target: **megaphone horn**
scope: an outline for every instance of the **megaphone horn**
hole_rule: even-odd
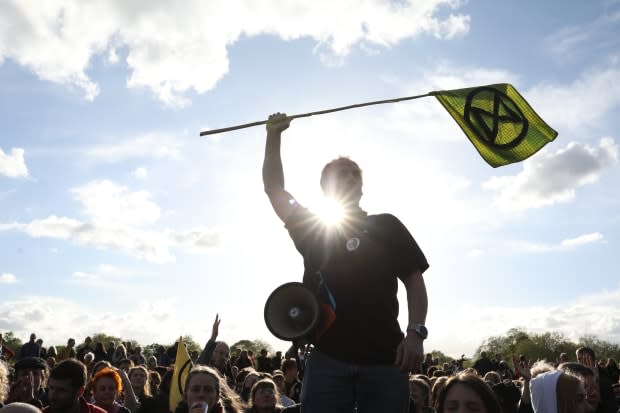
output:
[[[282,285],[275,289],[268,298],[265,305],[264,314],[265,322],[268,328],[273,335],[280,339],[288,341],[299,341],[309,338],[320,322],[320,307],[318,299],[313,292],[300,282],[291,282]]]

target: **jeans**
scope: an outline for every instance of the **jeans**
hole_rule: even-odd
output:
[[[384,412],[395,413],[407,413],[409,406],[408,372],[400,372],[398,366],[390,365],[362,366],[336,360],[314,349],[309,356],[305,369],[301,397],[301,413],[380,413]]]

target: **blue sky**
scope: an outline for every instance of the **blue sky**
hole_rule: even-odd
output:
[[[261,174],[264,128],[258,127],[205,138],[198,137],[201,130],[260,120],[277,111],[294,114],[355,103],[493,83],[512,83],[560,136],[528,161],[496,169],[489,167],[437,101],[427,98],[296,120],[284,136],[283,155],[287,187],[303,205],[316,206],[320,202],[319,174],[324,163],[340,155],[350,155],[364,170],[365,185],[362,206],[371,213],[392,212],[406,224],[424,251],[432,267],[425,274],[429,296],[427,350],[438,349],[452,355],[471,354],[484,339],[520,325],[534,332],[557,330],[574,339],[586,333],[620,343],[620,284],[617,277],[620,216],[618,137],[620,110],[620,1],[420,1],[262,2],[258,3],[189,1],[182,4],[159,1],[86,3],[70,0],[49,3],[6,1],[0,9],[0,331],[12,330],[25,340],[32,330],[50,345],[100,331],[142,342],[171,342],[182,333],[206,341],[216,312],[222,317],[221,339],[261,338],[285,349],[264,327],[263,305],[270,292],[282,283],[302,278],[303,264],[262,190]],[[405,300],[401,290],[401,324],[406,323]]]

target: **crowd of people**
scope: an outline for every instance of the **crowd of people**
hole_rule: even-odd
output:
[[[19,412],[162,413],[183,413],[296,412],[303,411],[300,404],[305,361],[312,348],[301,349],[295,358],[285,358],[280,351],[272,355],[263,349],[258,356],[247,350],[240,349],[231,354],[228,344],[217,340],[219,321],[216,317],[212,335],[201,353],[193,355],[193,366],[185,380],[182,400],[172,410],[169,403],[175,359],[178,343],[146,357],[139,346],[132,347],[130,343],[93,343],[89,336],[78,347],[72,337],[59,355],[54,346],[44,348],[34,335],[19,349],[14,350],[2,344],[0,350],[3,360],[0,364],[0,409],[2,413]],[[554,364],[541,361],[531,364],[524,356],[516,357],[508,364],[498,353],[492,360],[484,353],[470,368],[463,368],[463,360],[441,362],[428,353],[416,372],[409,374],[410,413],[449,412],[525,413],[620,413],[620,371],[614,359],[598,362],[591,348],[580,347],[574,360],[562,353]]]

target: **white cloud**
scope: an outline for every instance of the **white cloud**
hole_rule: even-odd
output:
[[[43,296],[29,296],[10,300],[4,300],[0,305],[0,330],[5,331],[13,331],[17,337],[27,337],[33,331],[48,344],[65,344],[68,337],[75,337],[79,342],[79,337],[85,337],[97,332],[101,332],[127,339],[136,339],[143,344],[158,342],[170,344],[181,334],[192,333],[182,330],[184,322],[175,311],[176,299],[167,297],[145,301],[136,301],[130,306],[124,308],[122,312],[95,311],[90,307],[67,299]]]
[[[29,223],[0,224],[0,231],[7,230],[19,230],[37,239],[41,237],[70,240],[80,245],[104,249],[114,249],[138,258],[157,263],[175,262],[174,256],[169,251],[170,242],[164,234],[153,231],[144,231],[120,224],[85,222],[66,217],[58,217],[53,215],[46,218],[34,220]]]
[[[2,273],[4,274],[0,274],[0,284],[10,284],[17,283],[17,279],[15,275],[11,273]]]
[[[611,110],[620,104],[620,70],[615,64],[602,70],[591,70],[585,73],[568,85],[555,85],[541,84],[532,88],[524,95],[529,102],[547,123],[556,129],[566,128],[572,130],[582,127],[588,127],[597,126],[597,122],[604,118]],[[565,104],[568,102],[575,102],[575,104]]]
[[[544,243],[537,243],[522,241],[517,241],[507,242],[507,246],[502,251],[532,253],[542,253],[555,252],[570,251],[578,247],[597,242],[602,242],[604,238],[603,234],[598,232],[594,232],[563,240],[556,244]]]
[[[159,206],[150,200],[150,194],[145,191],[139,191],[131,192],[127,187],[121,186],[107,180],[93,181],[81,187],[76,187],[71,190],[77,200],[81,202],[84,208],[83,213],[95,222],[123,223],[128,225],[137,226],[154,223],[159,219],[161,212]]]
[[[123,161],[130,159],[139,158],[171,159],[178,160],[182,158],[182,152],[183,144],[179,136],[175,136],[159,133],[146,133],[134,138],[126,139],[114,143],[95,145],[85,150],[86,156],[94,160],[111,163]]]
[[[571,340],[575,342],[581,337],[587,335],[594,335],[601,339],[613,342],[620,342],[620,314],[617,310],[617,304],[620,300],[620,288],[610,291],[604,291],[575,298],[569,302],[549,304],[544,303],[522,307],[512,306],[492,307],[472,304],[466,301],[447,307],[437,307],[429,315],[428,325],[443,326],[449,325],[450,327],[436,332],[425,346],[429,349],[440,349],[450,355],[458,357],[463,353],[471,355],[485,338],[504,334],[512,327],[527,326],[526,330],[535,333],[542,333],[550,331],[563,333]]]
[[[469,32],[470,16],[453,13],[462,3],[456,0],[434,0],[423,2],[408,0],[395,3],[378,0],[310,1],[299,0],[294,2],[267,1],[263,2],[188,1],[181,7],[164,1],[118,2],[81,2],[77,0],[40,4],[34,1],[3,1],[0,6],[0,62],[6,57],[34,71],[42,79],[75,87],[82,90],[86,99],[91,100],[99,93],[99,87],[86,74],[93,56],[107,54],[107,61],[111,64],[118,60],[117,50],[126,50],[126,63],[132,71],[127,82],[128,87],[145,87],[151,90],[166,104],[179,107],[188,103],[186,92],[205,93],[228,71],[228,48],[243,35],[249,37],[271,33],[287,40],[309,37],[317,41],[322,51],[338,56],[346,56],[354,45],[363,44],[389,47],[404,39],[427,33],[439,38],[451,39]]]
[[[196,228],[187,231],[167,230],[150,230],[139,228],[156,223],[161,215],[161,211],[158,205],[150,199],[151,195],[145,191],[131,191],[126,187],[107,180],[89,182],[83,186],[70,189],[75,199],[81,203],[87,220],[83,221],[69,217],[52,215],[42,219],[35,219],[28,223],[19,222],[0,224],[0,231],[21,231],[35,238],[53,238],[73,241],[80,245],[102,249],[113,249],[143,260],[155,263],[167,263],[176,261],[169,249],[176,247],[193,252],[204,252],[218,247],[221,242],[220,232],[214,229]]]
[[[20,148],[12,148],[10,154],[5,153],[0,147],[0,175],[4,175],[12,178],[19,177],[28,177],[28,169],[25,163],[24,156],[24,149]]]
[[[148,170],[144,167],[138,167],[132,172],[132,176],[133,176],[138,179],[146,179],[148,175]]]
[[[514,176],[493,177],[482,185],[486,189],[497,192],[495,203],[504,211],[519,211],[531,208],[539,208],[557,203],[573,201],[578,187],[596,182],[603,170],[618,161],[618,145],[610,138],[602,138],[596,148],[583,144],[573,142],[555,152],[543,151],[525,161],[521,172]]]

